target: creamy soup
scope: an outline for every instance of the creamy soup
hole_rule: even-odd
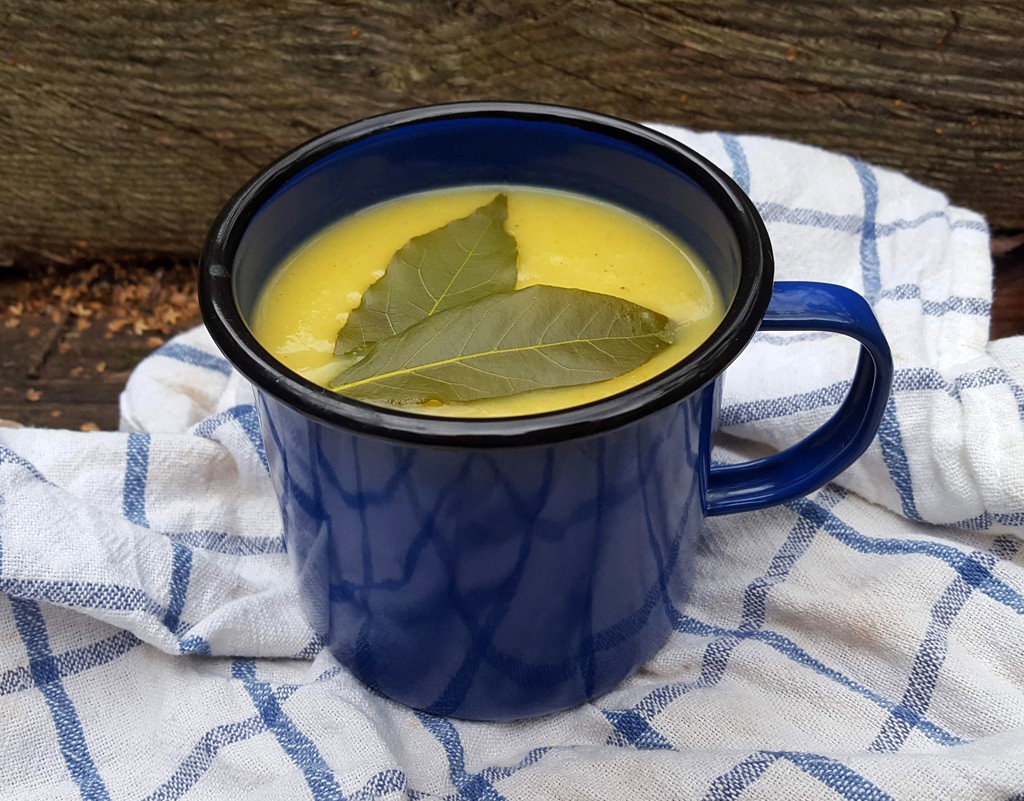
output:
[[[711,274],[691,249],[657,225],[618,207],[580,195],[521,187],[473,187],[411,195],[368,208],[325,228],[293,251],[274,273],[258,300],[252,319],[253,334],[282,364],[313,382],[329,388],[345,365],[334,353],[339,332],[371,286],[382,277],[393,255],[410,240],[470,214],[502,193],[507,197],[506,231],[513,236],[518,250],[516,291],[539,284],[585,290],[621,298],[663,315],[672,322],[671,342],[638,367],[616,377],[592,383],[528,391],[507,396],[460,402],[429,401],[400,407],[408,411],[459,417],[494,417],[535,414],[584,404],[624,391],[665,371],[697,348],[721,322],[725,308]]]

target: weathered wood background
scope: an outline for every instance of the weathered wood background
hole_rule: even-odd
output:
[[[372,113],[427,103],[474,98],[526,99],[571,104],[636,119],[674,122],[697,128],[774,134],[847,152],[898,169],[948,192],[956,202],[983,211],[996,229],[1024,229],[1024,3],[903,1],[838,5],[830,0],[645,2],[641,0],[429,0],[363,0],[359,2],[175,0],[0,0],[0,264],[25,251],[64,253],[83,241],[91,252],[148,249],[195,255],[210,219],[225,199],[261,165],[320,131]]]

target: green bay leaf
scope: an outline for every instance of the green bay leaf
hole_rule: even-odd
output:
[[[335,356],[359,355],[374,343],[399,334],[422,320],[454,307],[470,303],[493,293],[513,290],[517,277],[517,249],[515,239],[505,231],[504,224],[507,217],[507,197],[500,193],[495,199],[467,216],[411,240],[394,254],[382,277],[365,292],[358,307],[351,312],[336,341]]]
[[[671,341],[673,330],[667,317],[621,298],[580,290],[539,285],[518,291],[493,294],[475,302],[435,314],[395,336],[377,343],[361,361],[347,369],[330,384],[339,393],[363,400],[403,405],[432,401],[459,402],[510,395],[531,390],[576,385],[609,379],[640,366]]]

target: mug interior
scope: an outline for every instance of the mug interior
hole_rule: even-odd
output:
[[[252,381],[304,412],[409,439],[450,433],[460,435],[462,445],[544,428],[604,425],[644,413],[644,406],[661,406],[692,393],[713,380],[751,339],[770,297],[772,274],[771,249],[762,223],[749,199],[728,177],[700,155],[655,131],[610,117],[559,107],[509,103],[472,103],[418,109],[373,118],[320,136],[272,165],[238,194],[212,229],[202,258],[201,293],[207,325],[225,353]],[[722,324],[697,350],[669,371],[627,392],[580,407],[519,418],[504,418],[500,430],[487,421],[432,418],[398,410],[367,410],[367,405],[339,396],[289,372],[256,342],[248,328],[262,288],[289,253],[323,228],[359,210],[404,195],[443,188],[498,184],[526,186],[576,192],[625,208],[663,227],[693,249],[709,269],[719,288],[726,310]],[[545,424],[530,424],[529,418],[560,418]]]
[[[234,299],[248,324],[262,288],[290,252],[325,227],[364,208],[411,193],[473,185],[510,184],[575,192],[617,205],[658,224],[692,247],[711,271],[727,308],[736,296],[741,269],[739,240],[729,220],[713,198],[692,178],[638,144],[565,123],[514,117],[478,117],[430,120],[383,131],[334,150],[296,173],[262,205],[247,227],[238,246],[234,276]]]

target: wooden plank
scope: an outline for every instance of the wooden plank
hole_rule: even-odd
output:
[[[835,4],[826,0],[691,0],[682,3],[633,0],[518,0],[361,0],[357,2],[169,0],[28,0],[4,7],[0,37],[0,262],[25,249],[64,252],[83,239],[94,252],[140,248],[195,255],[212,216],[229,195],[261,165],[316,133],[369,114],[425,103],[493,97],[567,103],[640,120],[661,120],[699,128],[774,134],[838,150],[902,170],[949,193],[955,202],[984,212],[995,228],[1024,229],[1024,10],[1019,2],[899,0],[884,4]]]
[[[0,425],[7,423],[56,428],[80,429],[84,424],[112,431],[118,426],[118,397],[134,365],[170,335],[200,323],[194,296],[194,266],[187,264],[168,265],[166,261],[120,265],[104,265],[104,271],[90,280],[91,263],[54,270],[39,269],[20,275],[0,273],[0,362],[5,380],[0,388]],[[1024,333],[1024,237],[996,240],[994,250],[996,273],[991,332],[994,338]],[[127,324],[115,334],[108,329],[125,319],[154,323],[161,330],[135,330]],[[52,290],[86,285],[86,290],[62,300]],[[70,310],[79,305],[90,316],[81,318]],[[22,304],[19,315],[11,314],[11,305]],[[168,309],[181,311],[181,317],[161,313]],[[18,318],[18,327],[7,327],[7,320]],[[79,331],[81,319],[90,324]]]

